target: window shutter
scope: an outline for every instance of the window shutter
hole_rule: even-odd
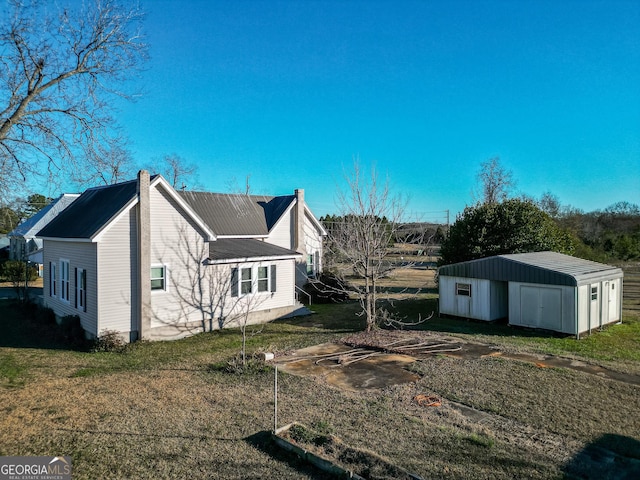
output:
[[[231,271],[231,296],[233,297],[237,297],[239,296],[238,275],[238,268],[232,268]]]
[[[87,279],[87,274],[86,270],[83,270],[82,275],[82,280],[81,278],[82,284],[83,305],[83,311],[87,312],[87,284],[86,277]]]
[[[277,272],[275,263],[274,265],[271,265],[270,270],[271,281],[270,282],[271,292],[276,292],[277,288],[277,284],[276,281],[277,277],[276,272]]]
[[[75,301],[75,307],[77,310],[78,306],[78,297],[80,293],[80,284],[78,276],[78,270],[76,266],[74,269],[74,276],[76,284]]]

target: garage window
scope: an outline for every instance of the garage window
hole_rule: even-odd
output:
[[[456,283],[456,294],[458,295],[471,297],[471,284],[465,283]]]
[[[591,300],[597,300],[598,296],[598,287],[596,286],[592,287],[591,288]]]

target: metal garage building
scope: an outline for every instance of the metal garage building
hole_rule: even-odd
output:
[[[511,325],[539,328],[577,335],[608,324],[620,321],[622,309],[623,271],[619,268],[554,252],[536,252],[530,253],[502,255],[444,266],[439,268],[440,313],[467,318],[490,321],[506,317]]]

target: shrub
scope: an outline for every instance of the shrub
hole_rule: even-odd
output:
[[[79,315],[67,315],[61,318],[60,326],[60,330],[65,340],[70,344],[74,346],[84,346],[87,342],[84,330],[82,327]]]
[[[56,325],[56,317],[55,313],[52,308],[38,306],[33,313],[33,317],[36,322],[40,324],[47,325]]]
[[[126,350],[127,344],[118,331],[110,330],[104,330],[94,341],[93,346],[91,349],[92,352],[115,352],[120,353]]]
[[[271,367],[259,358],[257,354],[251,355],[247,355],[243,365],[242,356],[240,353],[225,362],[221,362],[210,365],[208,370],[212,372],[220,372],[232,374],[260,374],[271,371]]]

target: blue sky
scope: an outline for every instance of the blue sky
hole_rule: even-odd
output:
[[[409,198],[408,211],[421,219],[443,219],[447,209],[452,217],[471,202],[480,163],[498,155],[503,165],[514,173],[518,192],[537,197],[550,190],[563,203],[588,211],[604,208],[617,201],[640,203],[640,1],[625,1],[362,1],[248,1],[142,0],[148,14],[145,24],[151,59],[141,81],[146,96],[122,108],[120,121],[131,139],[134,156],[140,164],[173,152],[199,167],[199,183],[207,190],[226,192],[234,178],[241,186],[248,174],[254,194],[291,194],[295,188],[304,188],[307,200],[317,217],[335,211],[335,191],[356,156],[363,166],[374,165],[382,178],[387,176],[394,191]]]

